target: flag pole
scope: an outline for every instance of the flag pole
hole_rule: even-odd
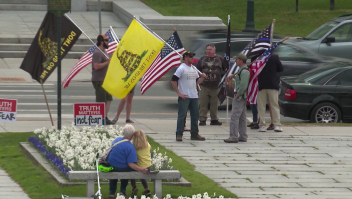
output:
[[[273,38],[274,30],[275,21],[277,20],[273,19],[271,31],[270,40],[270,46],[272,46],[272,42]]]
[[[113,36],[114,36],[118,43],[120,43],[120,41],[117,36],[112,27],[113,26],[110,26],[110,30],[111,30]]]
[[[63,15],[68,18],[83,34],[87,37],[100,52],[108,59],[110,59],[96,44],[96,43],[92,41],[88,35],[72,20],[67,14]]]
[[[54,125],[54,124],[51,113],[48,103],[45,91],[43,84],[42,79],[40,81],[43,92],[47,107],[51,121],[53,127]]]
[[[160,40],[166,45],[179,55],[181,57],[183,56],[178,52],[171,46],[166,42],[158,35],[154,32],[142,22],[134,16],[134,19],[144,27],[156,37]],[[202,72],[200,72],[194,65],[190,65],[199,73],[202,74]]]

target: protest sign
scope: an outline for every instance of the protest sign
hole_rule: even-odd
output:
[[[75,103],[74,106],[74,122],[76,126],[87,126],[94,125],[92,126],[99,125],[104,125],[105,123],[105,103]]]
[[[9,99],[0,99],[0,122],[16,122],[17,112],[17,100]]]

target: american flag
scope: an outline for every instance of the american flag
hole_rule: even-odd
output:
[[[167,72],[173,67],[181,65],[180,56],[165,44],[161,51],[159,53],[154,60],[143,76],[141,84],[141,93],[144,94],[147,89],[148,89],[159,79]],[[185,51],[183,47],[182,43],[176,31],[171,35],[171,36],[167,42],[170,46],[176,50],[179,54],[181,54]]]
[[[259,55],[263,53],[266,49],[270,47],[272,32],[273,24],[270,24],[270,25],[257,35],[241,52],[242,53],[248,56],[257,55]],[[234,74],[236,71],[237,73],[238,68],[236,64],[234,64],[227,72],[223,77],[219,85],[224,85],[225,78],[229,76],[227,75]]]
[[[257,55],[263,53],[266,49],[270,47],[271,39],[273,31],[273,24],[270,24],[270,25],[257,35],[241,52],[242,53],[248,56],[253,55]],[[221,88],[219,93],[218,94],[218,98],[221,104],[223,102],[226,97],[225,80],[230,74],[234,74],[238,71],[239,67],[235,63],[225,74],[222,78],[219,84],[220,89]]]
[[[275,48],[281,44],[281,42],[278,42],[271,47],[270,47],[259,57],[257,59],[252,65],[250,69],[249,70],[251,75],[250,76],[249,84],[247,90],[247,100],[249,103],[250,104],[256,104],[257,95],[258,91],[258,76],[264,67],[271,56]]]
[[[62,87],[64,88],[68,87],[68,86],[70,82],[81,70],[92,62],[92,58],[93,54],[97,47],[96,45],[93,45],[80,59],[77,64],[73,67],[62,83]],[[107,49],[107,53],[108,55],[113,54],[115,50],[117,47],[118,43],[114,36],[113,37],[112,31],[110,28],[105,34],[108,38],[109,36],[109,45],[108,43],[109,48]]]

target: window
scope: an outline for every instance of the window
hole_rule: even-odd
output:
[[[338,28],[332,33],[327,37],[333,37],[335,38],[335,42],[352,42],[352,33],[351,31],[352,23],[348,24],[346,24]]]
[[[338,83],[339,84],[340,79],[343,74],[343,73],[340,72],[339,74],[334,77],[328,82],[327,81],[326,85],[331,85],[329,86],[335,85],[335,87]]]
[[[287,61],[300,61],[302,62],[311,61],[312,59],[309,53],[301,51],[302,50],[298,49],[291,45],[281,44],[281,45],[277,47],[274,51],[274,53],[278,55],[280,58],[280,60]]]
[[[239,53],[248,45],[249,41],[232,41],[231,43],[230,54],[231,58]],[[215,45],[216,49],[216,54],[219,55],[223,56],[225,54],[226,44],[226,39],[224,42],[214,43],[213,44]],[[205,50],[204,51],[205,53]]]
[[[333,21],[329,21],[331,22],[328,22],[324,24],[314,31],[307,36],[302,39],[311,40],[317,40],[321,38],[328,32],[340,23]]]
[[[315,69],[309,71],[300,75],[299,76],[300,79],[307,83],[318,85],[322,85],[324,84],[330,79],[340,72],[340,71],[344,69],[338,66],[341,64],[337,63],[333,63],[323,67],[319,67]]]
[[[340,80],[340,84],[338,85],[345,86],[352,86],[352,69],[350,69],[345,71],[344,71],[342,76]]]

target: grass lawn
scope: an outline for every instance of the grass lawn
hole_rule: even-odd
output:
[[[86,186],[82,185],[70,187],[60,187],[44,169],[26,156],[20,147],[18,142],[26,142],[33,133],[0,133],[0,167],[6,171],[24,190],[28,194],[31,199],[45,199],[60,198],[62,193],[71,197],[84,197],[86,193]],[[215,192],[217,196],[222,195],[226,197],[237,197],[236,195],[218,186],[217,183],[198,172],[194,170],[194,166],[190,164],[182,158],[177,156],[154,141],[152,139],[148,138],[153,149],[159,147],[159,152],[163,153],[167,152],[168,157],[172,158],[174,168],[180,171],[183,177],[192,183],[192,187],[163,186],[163,196],[170,193],[173,198],[176,198],[181,195],[190,197],[194,194],[208,192],[210,196]],[[108,185],[102,185],[102,193],[104,197],[108,196]],[[141,193],[143,189],[142,185],[137,185]],[[127,193],[131,192],[130,186],[128,186]],[[149,185],[152,189],[152,184]]]
[[[352,14],[352,4],[351,0],[339,0],[335,1],[335,9],[330,11],[330,0],[299,0],[299,12],[295,12],[296,0],[255,0],[254,2],[255,16],[255,25],[256,29],[261,30],[268,26],[274,18],[276,20],[274,32],[276,34],[287,36],[305,36],[324,23],[343,14]],[[231,15],[231,28],[240,31],[245,28],[247,5],[247,0],[167,0],[140,0],[144,3],[158,12],[165,16],[216,16],[222,19],[224,24],[227,24],[227,16]]]

